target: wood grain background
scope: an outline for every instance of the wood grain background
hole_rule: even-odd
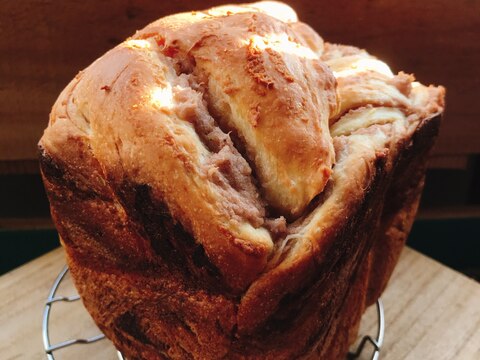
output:
[[[58,94],[74,75],[106,51],[156,18],[175,12],[203,8],[222,3],[222,1],[196,1],[122,0],[110,1],[40,0],[0,1],[0,161],[28,161],[36,158],[36,144],[47,122],[50,109]],[[334,1],[290,0],[290,4],[296,9],[301,19],[314,27],[327,41],[353,44],[364,48],[391,64],[394,70],[403,70],[414,73],[421,82],[440,84],[447,86],[447,111],[435,152],[436,156],[465,159],[468,154],[480,153],[480,91],[480,1],[476,0],[403,0],[342,0]]]

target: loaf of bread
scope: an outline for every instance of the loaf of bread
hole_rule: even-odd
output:
[[[281,3],[267,2],[244,5],[227,6],[169,16],[150,24],[94,62],[71,81],[53,107],[47,129],[39,143],[41,170],[54,218],[74,281],[86,307],[99,327],[128,359],[343,359],[355,337],[363,310],[381,296],[413,222],[423,184],[426,158],[436,136],[444,103],[444,88],[421,85],[406,73],[393,74],[387,65],[359,48],[328,43],[306,24],[299,22],[293,9]]]

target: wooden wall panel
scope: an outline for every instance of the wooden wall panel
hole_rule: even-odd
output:
[[[150,0],[83,1],[67,0],[26,0],[20,1],[0,0],[0,161],[34,159],[36,155],[36,144],[47,122],[49,111],[59,92],[76,73],[119,42],[154,19],[173,12],[209,7],[222,1],[172,1]],[[480,153],[480,107],[480,0],[431,0],[427,1],[407,0],[345,0],[333,1],[291,0],[290,4],[296,8],[301,19],[310,24],[328,41],[348,43],[363,47],[390,63],[396,69],[415,73],[421,82],[445,84],[448,90],[448,110],[435,151],[437,155]]]

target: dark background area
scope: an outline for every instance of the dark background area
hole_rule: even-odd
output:
[[[298,0],[286,1],[297,10],[299,17],[318,31],[326,41],[346,43],[365,48],[390,64],[395,71],[402,70],[414,73],[421,82],[445,85],[447,89],[447,108],[438,141],[431,155],[425,189],[419,213],[408,242],[410,246],[450,266],[478,279],[480,271],[480,109],[477,105],[480,97],[480,1],[460,0],[417,1],[413,0],[398,1],[340,0],[335,2],[325,1]],[[0,140],[0,273],[7,271],[59,245],[53,226],[36,162],[36,144],[46,126],[50,109],[57,96],[75,74],[109,49],[153,20],[171,13],[206,8],[223,1],[182,1],[171,2],[151,0],[79,1],[24,0],[20,2],[0,0]]]

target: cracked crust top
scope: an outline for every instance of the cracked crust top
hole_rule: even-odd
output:
[[[165,203],[170,213],[204,248],[207,255],[224,276],[227,284],[236,291],[244,289],[279,257],[278,251],[287,241],[276,241],[293,231],[286,228],[285,219],[303,224],[302,234],[315,234],[326,224],[319,214],[326,213],[327,204],[321,205],[311,213],[304,213],[312,199],[323,191],[328,181],[335,195],[345,187],[351,195],[338,199],[344,204],[354,201],[368,184],[374,160],[389,147],[392,152],[400,139],[407,136],[422,119],[441,111],[443,89],[412,84],[413,77],[401,73],[395,77],[385,64],[361,50],[323,43],[320,37],[306,25],[297,21],[293,11],[284,11],[279,19],[266,14],[260,5],[218,7],[207,11],[178,14],[158,20],[106,54],[77,76],[62,93],[52,111],[49,125],[40,143],[41,148],[52,157],[64,158],[64,142],[74,136],[87,147],[101,166],[102,175],[116,193],[126,183],[148,185],[154,198]],[[357,130],[366,127],[371,130],[362,132]]]

